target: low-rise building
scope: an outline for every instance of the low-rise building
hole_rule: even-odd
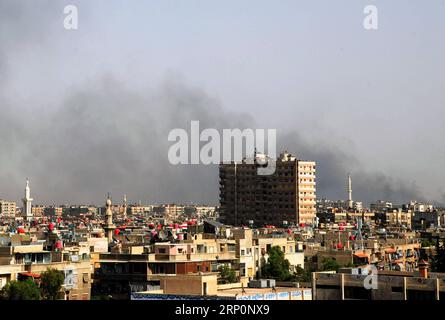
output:
[[[131,292],[149,290],[146,288],[158,288],[165,277],[176,275],[180,276],[203,273],[218,272],[223,265],[228,266],[236,271],[236,275],[242,281],[247,281],[261,274],[261,267],[267,262],[269,249],[274,246],[280,246],[293,268],[299,266],[304,267],[304,256],[302,243],[298,243],[286,234],[254,234],[252,229],[244,228],[233,228],[221,234],[207,234],[203,233],[191,234],[186,234],[183,240],[157,242],[150,245],[128,247],[125,252],[117,253],[104,253],[99,255],[95,269],[94,282],[94,295],[110,295],[122,298],[128,298]]]
[[[33,217],[41,217],[45,214],[44,213],[46,207],[43,205],[33,205],[31,208],[31,212]]]
[[[203,273],[203,274],[167,276],[162,277],[159,288],[142,292],[135,292],[131,293],[131,300],[163,300],[167,299],[184,300],[280,300],[312,300],[312,293],[310,288],[283,287],[277,286],[249,287],[246,282],[241,282],[229,284],[217,284],[217,275],[214,273]],[[266,283],[268,280],[260,280]]]
[[[362,273],[363,269],[359,268],[350,268],[339,271],[339,273],[331,272],[314,272],[312,283],[312,295],[314,300],[438,300],[445,299],[445,274],[435,274],[427,275],[417,272],[383,271],[379,271],[374,274],[367,271]]]
[[[87,244],[81,244],[77,246],[67,247],[54,250],[46,250],[44,241],[33,242],[29,240],[21,240],[21,237],[17,235],[11,240],[11,244],[6,246],[0,246],[0,287],[3,287],[8,281],[22,279],[28,277],[39,278],[41,273],[47,271],[49,268],[61,271],[64,275],[64,282],[62,289],[61,296],[68,300],[89,300],[91,289],[91,269],[89,252],[89,248]]]
[[[432,211],[419,212],[415,212],[412,216],[412,228],[416,230],[425,230],[429,228],[441,227],[445,225],[445,210],[434,210]]]

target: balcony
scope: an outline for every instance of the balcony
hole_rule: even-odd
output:
[[[190,255],[188,254],[177,254],[173,255],[163,254],[155,254],[155,261],[163,261],[174,262],[179,261],[177,262],[190,260]]]
[[[115,262],[113,261],[120,262],[150,262],[155,261],[155,254],[100,254],[99,257],[99,261],[102,262]]]

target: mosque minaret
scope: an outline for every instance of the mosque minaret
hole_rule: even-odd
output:
[[[32,212],[32,202],[33,200],[30,195],[29,178],[27,178],[26,183],[25,191],[25,195],[23,199],[22,198],[23,204],[23,216],[25,220],[30,221],[31,221],[33,217]]]
[[[106,202],[106,211],[105,213],[106,223],[104,227],[108,241],[109,244],[113,242],[113,232],[116,227],[114,226],[113,221],[112,204],[110,196],[108,195]]]
[[[128,196],[124,195],[123,200],[123,219],[126,220],[127,218],[127,197]]]
[[[352,194],[352,183],[351,174],[348,174],[348,209],[351,210],[353,209],[354,203],[353,205]]]

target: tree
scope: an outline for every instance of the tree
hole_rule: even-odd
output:
[[[40,300],[41,295],[40,290],[36,283],[32,279],[28,279],[23,281],[11,281],[6,284],[0,292],[0,298],[7,300]]]
[[[225,283],[233,283],[237,282],[238,279],[237,279],[235,270],[231,269],[229,266],[225,265],[221,267],[220,266],[220,270],[221,280]]]
[[[435,255],[431,258],[431,267],[432,271],[437,272],[445,272],[445,245],[440,245],[438,240],[436,246],[436,251]]]
[[[44,299],[49,300],[56,300],[60,292],[62,285],[64,282],[64,276],[62,272],[55,269],[49,269],[41,274],[41,288]]]
[[[272,246],[268,253],[268,258],[267,262],[263,267],[262,274],[263,276],[273,278],[280,281],[287,281],[292,279],[292,276],[290,272],[290,265],[289,260],[285,259],[285,255],[279,246]]]
[[[310,282],[312,279],[311,272],[310,270],[306,270],[303,268],[299,266],[296,267],[296,272],[294,273],[294,277],[296,281],[301,282]]]
[[[322,264],[321,271],[334,271],[338,272],[340,266],[337,261],[331,258],[324,258]]]
[[[421,245],[423,248],[428,247],[432,247],[436,244],[431,240],[427,239],[422,239],[421,244]]]

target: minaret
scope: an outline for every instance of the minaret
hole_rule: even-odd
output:
[[[30,195],[29,178],[27,178],[26,183],[25,191],[25,195],[23,199],[22,198],[23,204],[23,215],[25,219],[25,220],[30,221],[32,220],[32,212],[31,208],[33,199],[32,199]]]
[[[124,195],[123,202],[123,219],[127,219],[127,197],[128,196]]]
[[[353,209],[352,190],[352,181],[351,176],[352,175],[348,174],[348,208],[349,210]]]
[[[114,224],[113,226],[112,208],[112,204],[109,194],[106,201],[106,210],[105,214],[106,224],[104,225],[104,229],[106,233],[108,239],[108,243],[112,243],[113,241],[113,232],[115,228]]]

